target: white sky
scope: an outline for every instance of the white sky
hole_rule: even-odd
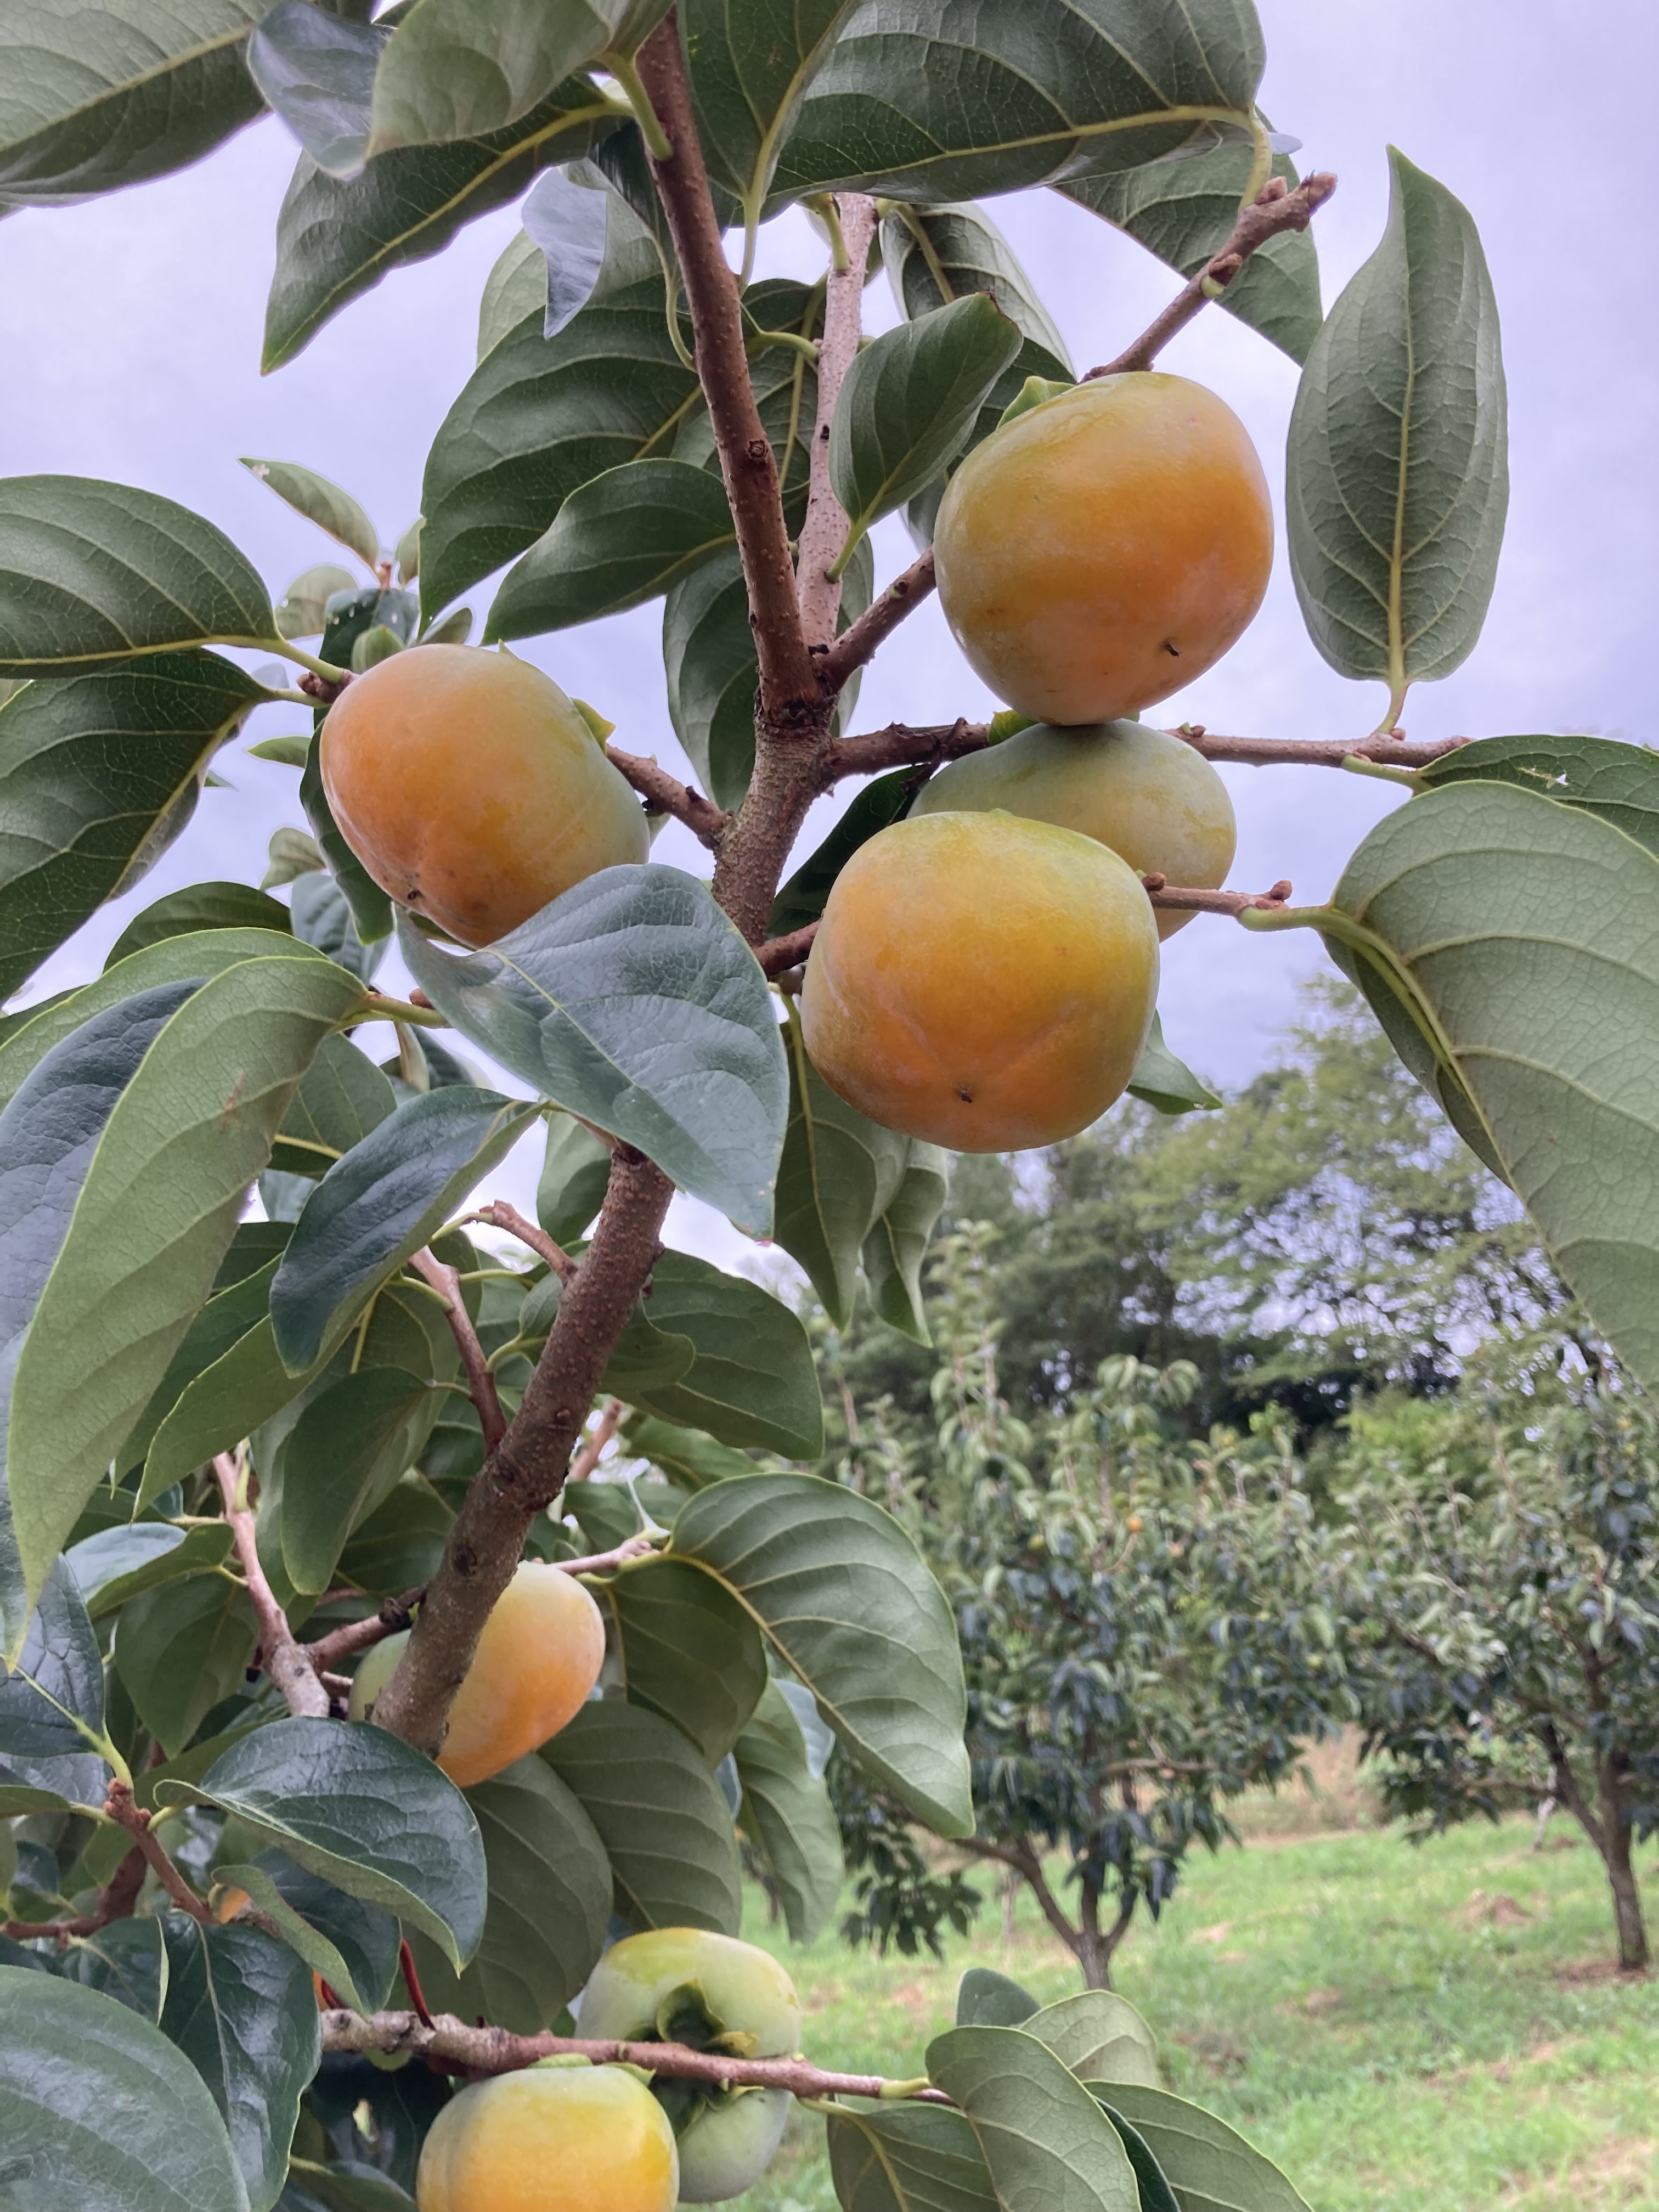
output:
[[[1390,141],[1465,200],[1479,223],[1498,290],[1510,392],[1512,495],[1505,547],[1485,636],[1463,671],[1412,695],[1403,720],[1412,737],[1582,729],[1645,742],[1653,738],[1653,610],[1659,585],[1655,457],[1659,421],[1653,234],[1659,171],[1650,97],[1659,59],[1659,9],[1645,0],[1260,0],[1269,46],[1263,109],[1304,143],[1299,166],[1335,169],[1340,190],[1316,222],[1327,308],[1382,233]],[[191,172],[73,210],[15,214],[0,226],[0,474],[53,470],[113,478],[167,494],[210,517],[258,562],[275,591],[332,549],[237,465],[242,453],[307,463],[356,494],[390,544],[416,511],[426,447],[473,364],[477,301],[488,268],[517,225],[510,209],[474,225],[444,256],[394,274],[333,321],[295,363],[262,381],[257,365],[276,212],[296,149],[269,118]],[[1201,916],[1166,948],[1161,1011],[1170,1045],[1211,1079],[1237,1084],[1264,1064],[1320,951],[1310,933],[1260,938]],[[1382,691],[1336,678],[1310,647],[1297,610],[1280,546],[1267,605],[1228,659],[1152,717],[1263,737],[1359,736],[1376,724]],[[1175,280],[1147,254],[1051,192],[992,204],[1083,368],[1116,352],[1170,295]],[[1384,785],[1316,769],[1224,770],[1241,818],[1234,884],[1255,890],[1288,875],[1301,902],[1324,896],[1366,827],[1398,800]],[[179,884],[216,876],[258,881],[271,829],[301,820],[295,775],[229,750],[218,763],[237,788],[206,793],[192,828],[132,896],[105,911],[33,980],[31,997],[93,973],[131,913]],[[517,647],[617,722],[617,741],[689,774],[665,715],[656,607]],[[1212,385],[1248,422],[1279,497],[1295,365],[1214,308],[1168,348],[1161,365]],[[908,623],[866,678],[856,726],[989,711],[932,603]],[[805,221],[788,216],[765,234],[762,272],[816,272]],[[700,1208],[678,1209],[674,1240],[731,1260],[744,1247]],[[896,520],[877,531],[878,577],[891,575],[912,550]],[[706,854],[672,826],[654,856],[706,873]],[[301,726],[298,710],[270,708],[249,725],[250,738]],[[526,1203],[535,1165],[515,1158],[500,1185]],[[803,852],[851,793],[847,788],[808,825]],[[881,283],[868,294],[873,321],[892,318]]]

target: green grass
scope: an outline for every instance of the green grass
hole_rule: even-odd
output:
[[[1543,1851],[1532,1851],[1530,1822],[1468,1829],[1413,1849],[1395,1829],[1259,1843],[1196,1863],[1160,1927],[1139,1923],[1120,1957],[1118,1984],[1158,2033],[1168,2086],[1210,2106],[1280,2164],[1316,2212],[1598,2212],[1604,2207],[1659,2209],[1659,1977],[1624,1980],[1611,1973],[1613,1919],[1599,1861],[1558,1816]],[[1046,2002],[1081,1986],[1068,1958],[1022,1898],[1012,1942],[1003,1941],[1000,1904],[988,1898],[975,1942],[953,1941],[945,1963],[850,1953],[833,1933],[798,1950],[755,1909],[747,1932],[787,1960],[804,1996],[805,2049],[820,2064],[899,2075],[919,2071],[927,2039],[948,2024],[963,1966],[981,1962],[1012,1974]],[[778,2160],[743,2203],[746,2212],[834,2212],[819,2124],[797,2111]],[[1644,1889],[1653,1934],[1659,1941],[1659,1869],[1646,1852]]]

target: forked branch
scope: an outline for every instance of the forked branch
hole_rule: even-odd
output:
[[[930,547],[884,589],[867,609],[830,646],[819,664],[820,680],[827,689],[838,694],[855,671],[866,665],[895,629],[936,587],[934,554]]]
[[[224,1503],[224,1509],[260,1632],[260,1665],[283,1695],[290,1715],[326,1718],[330,1709],[329,1695],[306,1651],[295,1638],[285,1613],[270,1587],[258,1557],[255,1518],[246,1494],[250,1476],[245,1461],[221,1453],[215,1457],[214,1468]]]
[[[730,814],[659,766],[654,759],[636,756],[607,743],[607,757],[647,803],[648,811],[680,820],[709,850],[716,850],[732,818]]]

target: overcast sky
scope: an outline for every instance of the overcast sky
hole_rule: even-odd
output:
[[[1659,57],[1659,10],[1644,0],[1260,0],[1270,57],[1261,100],[1277,127],[1304,140],[1298,164],[1336,170],[1340,189],[1316,223],[1327,309],[1382,233],[1389,142],[1461,197],[1479,222],[1499,299],[1510,400],[1512,502],[1495,596],[1480,645],[1456,676],[1413,693],[1403,720],[1413,738],[1582,729],[1648,743],[1654,734],[1652,635],[1659,586],[1655,457],[1659,415],[1653,228],[1659,173],[1650,99]],[[473,225],[442,257],[395,273],[330,325],[295,364],[263,380],[257,367],[276,212],[296,149],[269,118],[191,172],[106,200],[0,222],[0,472],[58,471],[112,478],[171,495],[214,520],[260,565],[275,591],[331,548],[237,465],[241,453],[302,461],[354,491],[390,544],[416,511],[425,449],[473,365],[477,301],[486,272],[517,225],[511,210]],[[1320,952],[1310,934],[1253,938],[1228,922],[1200,916],[1166,949],[1161,1011],[1170,1045],[1211,1079],[1236,1085],[1265,1063]],[[1358,737],[1376,724],[1383,693],[1335,677],[1306,638],[1283,558],[1282,537],[1267,605],[1234,653],[1154,717],[1264,737]],[[1040,191],[992,205],[1083,368],[1116,352],[1170,295],[1174,280],[1153,258],[1057,195]],[[1287,875],[1300,902],[1323,897],[1366,828],[1398,799],[1386,786],[1315,769],[1227,769],[1242,831],[1232,882],[1253,890]],[[230,750],[219,762],[237,788],[207,793],[191,829],[130,899],[107,909],[29,986],[30,997],[94,973],[130,913],[177,884],[212,876],[258,881],[271,829],[301,820],[295,775]],[[617,721],[618,741],[689,773],[665,716],[656,607],[517,647]],[[1212,308],[1169,347],[1161,363],[1218,389],[1251,428],[1279,501],[1295,365]],[[856,726],[981,715],[996,704],[971,677],[932,603],[908,622],[866,678]],[[789,216],[763,234],[763,271],[816,273],[806,225]],[[672,827],[655,855],[706,873],[702,850]],[[883,580],[911,556],[893,521],[876,533]],[[250,738],[301,726],[296,710],[270,708],[253,720]],[[701,1243],[708,1224],[687,1209],[675,1241]],[[893,319],[884,284],[870,290],[872,324]]]

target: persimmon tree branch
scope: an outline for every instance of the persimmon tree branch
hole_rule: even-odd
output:
[[[936,587],[934,555],[931,546],[878,594],[869,608],[830,644],[819,663],[819,680],[827,690],[838,694],[854,672],[866,665],[895,629]]]
[[[951,2104],[945,2093],[924,2083],[824,2070],[800,2058],[742,2059],[670,2043],[641,2043],[540,2034],[521,2037],[500,2027],[471,2025],[451,2014],[439,2014],[424,2024],[416,2012],[384,2012],[365,2017],[342,2008],[321,2015],[325,2051],[410,2056],[427,2059],[441,2070],[488,2076],[521,2069],[550,2057],[578,2057],[599,2064],[630,2064],[665,2079],[699,2081],[718,2087],[762,2087],[783,2089],[798,2097],[892,2099]]]
[[[1089,371],[1083,381],[1150,368],[1164,345],[1234,280],[1251,254],[1276,236],[1307,228],[1315,213],[1334,192],[1338,180],[1331,173],[1315,172],[1291,190],[1284,179],[1270,178],[1252,204],[1242,210],[1229,239],[1137,339],[1113,361]]]
[[[504,1434],[507,1425],[493,1374],[466,1309],[458,1269],[437,1259],[428,1247],[413,1255],[410,1264],[443,1299],[450,1327],[459,1352],[470,1396],[479,1418],[487,1451],[494,1449]]]
[[[621,1401],[614,1396],[609,1399],[593,1430],[586,1436],[571,1467],[568,1480],[573,1482],[590,1480],[595,1472],[605,1449],[616,1434],[624,1409]]]
[[[61,1943],[93,1935],[116,1922],[133,1916],[149,1863],[136,1842],[121,1861],[88,1915],[42,1923],[12,1920],[0,1921],[0,1936],[19,1942],[52,1938]]]
[[[151,1828],[151,1814],[137,1806],[130,1785],[118,1778],[110,1783],[104,1809],[106,1816],[131,1833],[137,1847],[175,1906],[203,1922],[213,1917],[208,1906],[190,1887]]]
[[[659,766],[654,759],[636,756],[607,743],[605,749],[607,757],[635,790],[645,799],[650,811],[668,815],[684,823],[708,849],[716,850],[732,818],[730,814]]]
[[[756,948],[756,956],[766,975],[774,979],[799,963],[806,956],[817,933],[819,923],[814,921],[793,932],[776,939],[770,939]]]
[[[1340,739],[1267,739],[1212,734],[1201,725],[1186,724],[1170,731],[1212,761],[1252,766],[1308,765],[1342,769],[1352,761],[1418,770],[1459,749],[1470,741],[1462,736],[1413,743],[1396,735],[1373,735],[1352,742]],[[893,723],[880,730],[835,740],[824,750],[824,787],[848,775],[871,775],[903,765],[935,766],[985,748],[990,741],[989,726],[960,720],[949,725],[922,726]]]
[[[382,1602],[376,1613],[347,1624],[301,1647],[319,1678],[337,1662],[410,1627],[415,1608],[425,1593],[422,1585]]]
[[[849,522],[830,480],[830,453],[832,422],[844,379],[856,356],[861,335],[861,311],[870,245],[878,219],[874,198],[861,193],[840,194],[836,203],[843,250],[827,276],[823,328],[817,368],[817,417],[811,447],[808,505],[799,536],[796,575],[800,624],[809,652],[828,653],[834,638],[842,592],[842,578],[829,574],[846,538]]]
[[[329,1697],[315,1668],[295,1637],[283,1610],[271,1589],[258,1557],[255,1517],[246,1498],[250,1475],[244,1461],[222,1452],[213,1462],[231,1532],[259,1629],[259,1663],[283,1695],[290,1715],[326,1718],[329,1712]]]
[[[1293,888],[1289,879],[1281,879],[1263,894],[1252,894],[1221,890],[1206,890],[1169,885],[1162,874],[1143,875],[1142,883],[1154,908],[1167,910],[1217,914],[1237,918],[1248,910],[1277,911],[1286,907]]]
[[[578,1271],[578,1265],[551,1237],[518,1212],[509,1202],[497,1199],[465,1218],[505,1231],[537,1254],[565,1284],[572,1280]]]

